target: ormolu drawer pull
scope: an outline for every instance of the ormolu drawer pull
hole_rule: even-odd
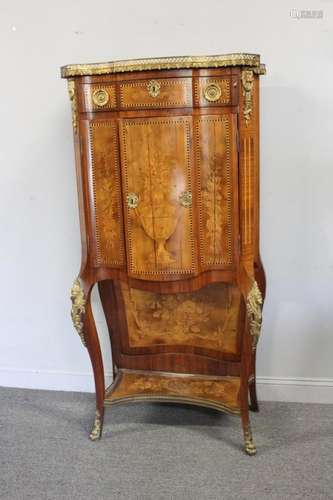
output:
[[[210,102],[214,102],[219,100],[221,96],[222,92],[221,88],[216,82],[212,82],[207,84],[204,90],[204,98]]]
[[[161,85],[158,81],[154,80],[151,80],[147,85],[147,89],[150,96],[155,97],[157,97],[160,93]]]
[[[192,204],[192,195],[190,191],[183,191],[179,196],[179,201],[182,206],[186,208],[190,207]]]
[[[101,107],[105,106],[108,102],[109,100],[109,96],[108,92],[104,89],[98,89],[93,92],[92,97],[93,102],[96,106]]]
[[[137,207],[139,203],[139,196],[135,193],[129,193],[127,196],[127,204],[129,208],[133,209]]]

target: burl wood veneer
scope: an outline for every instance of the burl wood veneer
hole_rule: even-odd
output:
[[[62,76],[68,79],[74,135],[82,244],[82,259],[80,272],[72,287],[72,320],[91,358],[96,386],[96,414],[90,438],[94,440],[101,436],[105,406],[125,402],[148,401],[180,402],[211,407],[241,415],[246,453],[251,455],[256,452],[249,424],[249,395],[252,410],[258,410],[255,383],[255,360],[265,286],[265,276],[259,253],[259,75],[265,72],[258,55],[233,54],[222,56],[161,58],[62,67]],[[106,390],[101,352],[91,307],[91,289],[97,283],[111,339],[114,381]]]

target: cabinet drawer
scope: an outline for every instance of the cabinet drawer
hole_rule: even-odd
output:
[[[209,106],[232,105],[231,79],[227,77],[201,77],[196,79],[194,84],[195,98],[195,104],[198,106]]]
[[[112,110],[116,109],[117,104],[116,99],[116,89],[114,84],[97,84],[83,84],[81,88],[82,89],[81,96],[81,111],[86,112],[105,111]]]
[[[122,109],[157,108],[167,108],[188,107],[192,107],[192,82],[190,78],[166,78],[164,79],[159,79],[143,80],[127,82],[121,82],[119,86],[120,98],[120,105]]]

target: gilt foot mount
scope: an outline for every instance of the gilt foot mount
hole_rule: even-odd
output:
[[[92,430],[89,436],[90,440],[95,441],[101,438],[102,433],[102,429],[103,423],[101,413],[97,410],[96,412],[94,421],[93,425]]]

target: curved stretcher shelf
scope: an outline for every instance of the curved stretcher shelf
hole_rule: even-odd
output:
[[[117,374],[115,381],[106,392],[105,405],[111,405],[130,402],[165,402],[182,403],[212,408],[232,414],[240,414],[240,409],[239,398],[240,378],[228,376],[224,377],[193,375],[186,374],[146,371],[139,371],[127,370],[121,369]]]

